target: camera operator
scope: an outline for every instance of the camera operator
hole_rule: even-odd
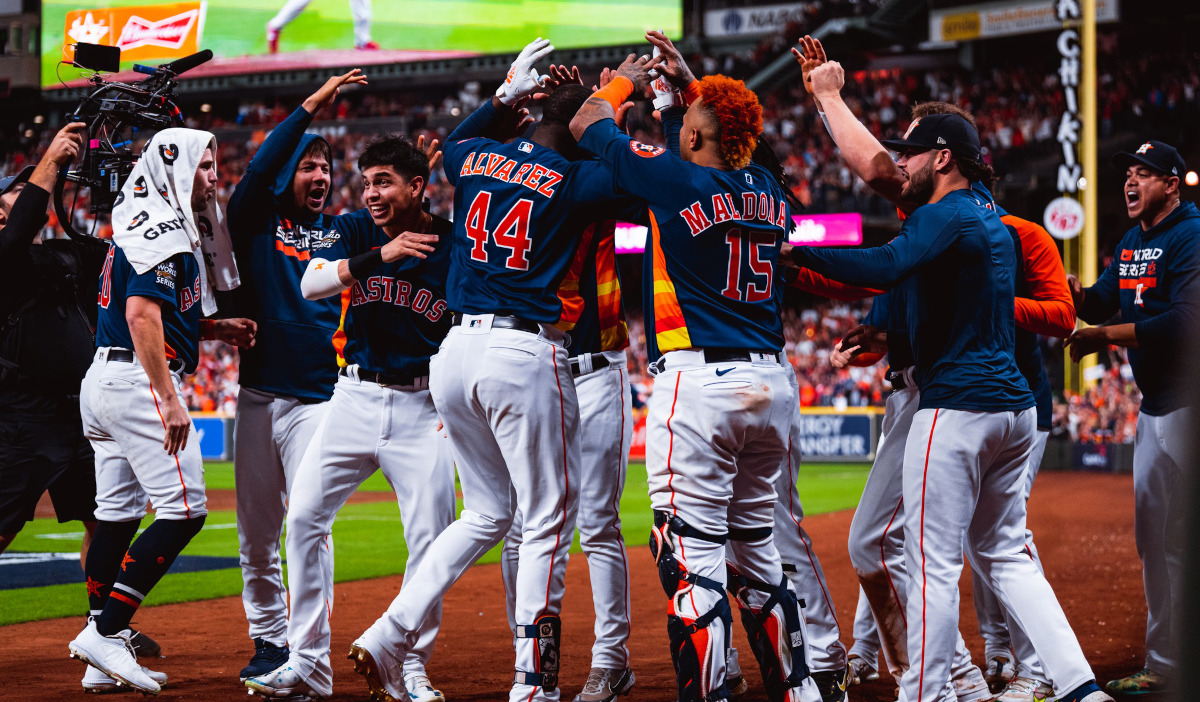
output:
[[[108,246],[105,242],[90,238],[41,240],[39,235],[47,221],[47,206],[59,169],[75,159],[87,134],[85,124],[73,122],[57,133],[37,167],[29,166],[16,175],[0,180],[0,393],[0,553],[33,516],[40,497],[48,490],[59,522],[79,520],[86,526],[80,561],[85,558],[95,526],[96,488],[93,452],[81,429],[79,398],[81,382],[93,356],[98,282]]]

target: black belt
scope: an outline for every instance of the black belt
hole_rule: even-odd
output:
[[[907,388],[908,384],[903,371],[890,371],[887,375],[887,379],[892,386],[894,390],[901,390]]]
[[[586,354],[591,357],[591,372],[595,372],[607,368],[610,364],[609,360],[604,354],[596,353],[597,354]],[[582,356],[569,359],[569,365],[572,376],[577,377],[585,374],[582,369]]]
[[[491,324],[492,328],[510,329],[537,334],[541,333],[542,329],[539,323],[512,316],[508,316],[494,315]],[[452,326],[462,326],[464,315],[456,313],[452,318]]]
[[[106,360],[127,363],[135,363],[137,359],[134,351],[128,349],[116,348],[110,348],[106,355]],[[168,368],[170,372],[175,373],[182,371],[184,367],[184,362],[178,358],[168,359]]]
[[[427,376],[396,375],[381,373],[359,368],[357,372],[358,380],[371,382],[383,385],[408,386],[415,385],[418,378],[424,378]],[[341,376],[352,377],[347,368],[341,368],[339,372]]]
[[[717,363],[742,362],[752,362],[755,355],[766,355],[778,358],[779,351],[759,351],[744,349],[723,348],[715,347],[706,347],[702,349],[706,364]],[[659,372],[664,372],[666,365],[666,359],[665,354],[651,365]]]

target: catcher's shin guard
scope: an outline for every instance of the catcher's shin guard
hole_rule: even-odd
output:
[[[725,662],[732,620],[730,607],[719,582],[687,571],[685,566],[676,558],[671,541],[673,536],[696,538],[718,544],[725,542],[725,537],[709,535],[694,529],[678,517],[656,512],[650,543],[651,550],[657,564],[661,583],[669,597],[667,626],[673,664],[676,673],[679,702],[710,702],[729,698],[729,691],[724,678],[715,688],[710,685],[710,675],[715,661]],[[694,587],[717,593],[717,600],[708,611],[694,618],[680,614],[680,602],[692,592]]]
[[[540,687],[548,691],[557,689],[561,632],[561,620],[558,616],[543,615],[532,625],[516,625],[515,630],[517,638],[533,638],[537,640],[538,654],[538,670],[533,672],[517,670],[513,683]]]
[[[786,575],[778,586],[773,586],[751,579],[737,572],[731,564],[728,568],[728,588],[738,602],[739,614],[761,672],[765,691],[770,702],[789,702],[800,699],[800,687],[810,674],[805,656],[803,630],[799,608],[803,606],[789,588]],[[751,590],[768,594],[760,608],[751,604]]]

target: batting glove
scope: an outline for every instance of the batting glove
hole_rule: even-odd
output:
[[[554,51],[554,46],[547,40],[540,37],[525,46],[511,66],[506,78],[496,91],[496,97],[504,104],[510,106],[544,87],[548,79],[548,75],[540,75],[533,66],[538,61]]]
[[[672,107],[687,107],[686,103],[680,91],[676,90],[666,78],[656,71],[652,71],[655,75],[651,85],[654,96],[652,103],[654,109],[660,111]],[[651,56],[656,57],[662,52],[655,46]]]

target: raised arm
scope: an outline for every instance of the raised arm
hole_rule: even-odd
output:
[[[845,77],[843,67],[836,61],[826,61],[808,70],[805,80],[813,95],[825,123],[847,166],[875,192],[897,206],[901,206],[900,193],[905,181],[893,158],[874,135],[860,122],[843,100],[840,92],[844,85]],[[803,67],[806,58],[798,57]]]
[[[570,130],[576,140],[580,140],[591,125],[607,119],[615,120],[617,112],[630,96],[643,94],[652,80],[649,71],[664,61],[663,55],[654,58],[630,54],[616,70],[616,76],[604,87],[598,90],[585,102],[570,123]]]
[[[46,213],[50,193],[54,187],[60,167],[73,162],[86,135],[86,124],[79,122],[74,122],[62,128],[55,136],[43,157],[34,170],[22,191],[18,195],[10,211],[4,214],[4,220],[0,225],[0,259],[7,262],[17,253],[25,250],[31,245],[47,218]]]

